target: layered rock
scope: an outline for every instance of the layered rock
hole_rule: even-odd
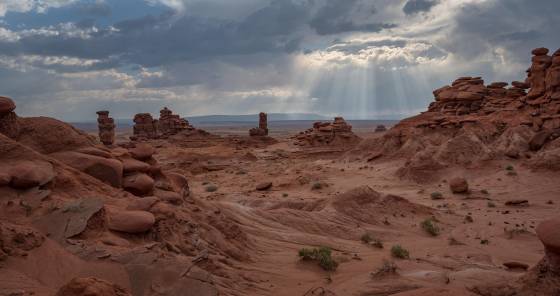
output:
[[[158,123],[158,130],[160,134],[165,136],[168,135],[173,135],[178,133],[184,130],[191,128],[187,120],[181,118],[179,115],[173,114],[173,112],[166,107],[160,111],[160,117]]]
[[[249,132],[250,136],[268,136],[269,131],[268,128],[267,114],[263,112],[262,111],[259,115],[259,124],[258,128],[251,128]]]
[[[150,113],[140,113],[136,114],[133,120],[134,122],[133,133],[134,137],[138,138],[142,138],[149,139],[157,138],[158,130],[158,124],[157,120],[154,120]]]
[[[533,50],[532,64],[526,81],[513,81],[509,87],[507,82],[494,82],[486,85],[481,77],[460,77],[451,84],[438,89],[433,92],[435,99],[428,107],[428,111],[401,121],[379,139],[367,139],[354,152],[367,151],[368,155],[382,155],[376,159],[391,157],[403,157],[407,159],[406,166],[396,172],[403,172],[402,176],[416,176],[425,181],[427,177],[436,176],[440,170],[435,168],[443,168],[456,165],[467,165],[482,161],[505,157],[523,160],[531,158],[533,168],[560,169],[560,148],[552,144],[560,135],[560,50],[549,56],[547,49],[541,48]]]
[[[14,111],[16,106],[12,99],[5,97],[0,97],[0,132],[10,138],[15,139],[19,136],[19,127],[17,115]]]
[[[292,138],[295,140],[294,144],[300,146],[325,146],[332,145],[356,145],[360,140],[360,138],[352,132],[352,126],[346,123],[346,121],[341,117],[335,117],[333,122],[315,122],[312,128],[301,133]]]
[[[97,113],[98,117],[97,122],[98,120],[99,138],[104,145],[109,146],[113,144],[115,139],[115,126],[114,119],[109,117],[109,111],[98,111]]]

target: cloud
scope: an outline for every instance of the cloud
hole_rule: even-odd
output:
[[[4,16],[8,12],[12,11],[13,12],[26,13],[24,12],[35,11],[41,13],[45,13],[48,9],[62,7],[73,3],[77,0],[2,0],[0,3],[0,16]]]
[[[439,0],[408,0],[404,6],[403,8],[403,12],[407,15],[417,14],[418,13],[430,11],[431,8],[439,3]]]

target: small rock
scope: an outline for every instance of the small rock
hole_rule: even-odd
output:
[[[453,193],[464,193],[468,192],[469,188],[468,183],[465,178],[453,178],[455,179],[451,179],[449,183],[450,189]]]
[[[261,182],[263,183],[259,183],[256,187],[256,190],[260,191],[264,191],[270,189],[272,186],[273,185],[272,182]]]
[[[520,199],[512,199],[514,200],[509,200],[505,202],[505,205],[510,206],[529,206],[529,202],[528,200]]]
[[[150,194],[153,190],[155,182],[151,177],[147,175],[142,173],[138,173],[130,176],[125,177],[123,181],[123,187],[126,191],[130,192],[135,195],[140,196],[144,196]]]

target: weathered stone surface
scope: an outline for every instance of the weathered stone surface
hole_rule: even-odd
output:
[[[259,137],[268,136],[269,131],[268,128],[267,114],[263,112],[262,111],[259,115],[259,125],[257,128],[253,128],[249,130],[249,132],[250,136],[255,137]]]
[[[148,195],[152,193],[154,188],[154,181],[151,177],[146,174],[142,173],[137,173],[137,174],[126,176],[123,181],[123,188],[128,191],[138,196],[143,196]]]
[[[160,200],[158,197],[154,196],[150,196],[148,197],[138,198],[129,203],[128,207],[127,205],[127,210],[138,211],[147,211],[156,203]]]
[[[145,173],[149,171],[151,166],[148,163],[137,160],[133,158],[121,158],[121,160],[123,164],[123,169],[125,174],[127,173],[140,172]]]
[[[273,183],[271,182],[263,182],[256,185],[256,190],[260,191],[264,191],[270,189],[272,187]]]
[[[166,107],[160,111],[160,117],[158,123],[158,131],[163,135],[173,135],[178,133],[184,130],[191,128],[188,122],[184,119],[183,119],[178,115],[173,114],[173,112]]]
[[[352,132],[352,126],[346,123],[346,121],[341,117],[335,117],[334,122],[316,122],[313,124],[313,128],[307,130],[294,137],[295,143],[293,144],[300,146],[340,146],[351,147],[359,143],[362,140]]]
[[[122,183],[123,169],[123,163],[115,159],[109,159],[93,155],[76,152],[59,152],[59,153],[50,154],[55,158],[70,166],[87,174],[114,187],[121,187]]]
[[[112,210],[108,212],[108,225],[109,229],[122,232],[131,233],[140,233],[148,231],[151,229],[155,222],[155,218],[153,214],[149,212],[145,211],[138,211],[116,210]]]
[[[113,145],[115,138],[115,126],[114,119],[109,117],[109,111],[97,111],[98,118],[98,122],[99,136],[101,142],[105,145]]]
[[[57,296],[132,296],[132,294],[127,290],[119,286],[103,280],[92,277],[87,278],[75,278],[67,284],[60,288],[56,295]]]
[[[11,177],[10,185],[15,188],[22,189],[26,189],[47,184],[55,178],[55,173],[52,164],[45,162],[36,161],[34,162],[28,161],[24,161],[11,165],[8,169],[8,173]]]
[[[136,114],[133,120],[135,124],[133,130],[134,137],[139,138],[145,138],[150,139],[157,138],[158,134],[158,124],[157,120],[154,120],[150,113],[141,113],[140,114]]]
[[[138,144],[133,148],[129,150],[129,151],[133,158],[144,161],[150,159],[155,152],[155,149],[149,144],[145,143],[142,143]]]
[[[9,98],[0,96],[0,132],[10,138],[15,139],[18,137],[20,128],[17,116],[14,111],[16,107],[15,103]]]

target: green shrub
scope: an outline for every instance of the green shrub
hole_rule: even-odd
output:
[[[432,200],[439,200],[443,199],[443,194],[439,192],[432,192],[431,195],[430,194]]]
[[[514,169],[513,165],[509,165],[504,168],[508,171],[513,171]]]
[[[382,249],[383,248],[383,244],[380,240],[373,237],[370,234],[366,233],[365,233],[360,238],[363,243]]]
[[[394,245],[391,249],[391,253],[393,257],[401,259],[409,259],[409,251],[399,245]]]
[[[436,225],[432,218],[425,219],[427,220],[422,221],[421,226],[426,232],[433,236],[435,236],[439,235],[440,231],[439,227]]]
[[[327,271],[334,271],[338,267],[338,263],[332,258],[331,249],[327,247],[321,247],[317,248],[310,249],[304,248],[299,250],[299,256],[302,260],[309,261],[316,261],[320,267]]]
[[[371,272],[372,277],[376,278],[394,275],[396,275],[398,267],[397,266],[394,262],[390,261],[384,260],[383,265],[375,272]]]
[[[218,187],[215,185],[209,185],[205,187],[206,192],[214,192],[218,190]]]

